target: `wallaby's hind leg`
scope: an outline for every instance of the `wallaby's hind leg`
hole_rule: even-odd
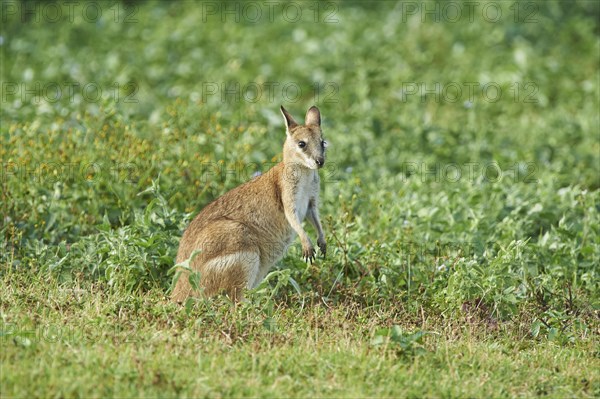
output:
[[[185,272],[182,272],[177,282],[171,295],[171,300],[176,301],[174,302],[180,303],[184,302],[184,300],[188,298],[191,293],[191,287],[188,281],[187,281],[189,277],[189,273]]]
[[[224,292],[234,301],[240,301],[243,297],[243,289],[253,287],[259,273],[260,259],[258,252],[248,251],[244,251],[214,257],[202,263],[200,259],[194,261],[195,264],[193,268],[199,271],[200,275],[200,286],[203,290],[206,296],[212,296]],[[191,295],[197,295],[192,288],[189,282],[189,273],[185,272],[181,274],[171,298],[177,302],[181,303]]]
[[[218,256],[207,261],[201,268],[201,285],[204,289],[207,296],[211,296],[219,293],[225,291],[233,301],[238,301],[242,299],[244,288],[252,288],[259,272],[260,260],[258,252],[248,251],[241,251],[225,255]]]
[[[240,300],[244,289],[251,288],[259,273],[260,251],[255,232],[247,226],[238,222],[230,220],[218,220],[203,226],[196,231],[188,229],[184,235],[177,260],[180,263],[188,259],[194,250],[200,250],[199,254],[190,262],[189,267],[200,274],[199,285],[204,296],[212,296],[225,292],[234,300]],[[193,290],[189,282],[189,273],[183,272],[177,283],[172,295],[173,300],[180,302],[184,301],[188,296],[196,296],[202,294]],[[181,250],[185,240],[187,244]]]

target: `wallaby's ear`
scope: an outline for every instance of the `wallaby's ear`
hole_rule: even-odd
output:
[[[315,106],[312,106],[312,107],[308,109],[305,119],[305,125],[315,125],[320,126],[321,124],[321,118],[319,109]]]
[[[284,117],[286,124],[286,133],[288,133],[289,134],[292,128],[298,125],[297,123],[288,111],[287,111],[282,105],[280,109]]]

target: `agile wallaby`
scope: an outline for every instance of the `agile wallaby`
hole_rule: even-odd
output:
[[[317,169],[324,166],[327,143],[322,136],[320,111],[314,106],[307,111],[304,125],[299,125],[282,105],[281,109],[286,125],[286,138],[283,149],[283,161],[264,173],[226,193],[206,206],[189,225],[181,240],[176,261],[180,263],[189,259],[195,250],[201,250],[190,262],[191,269],[200,272],[200,286],[206,296],[211,296],[225,291],[233,301],[242,299],[244,288],[253,288],[261,282],[275,262],[281,259],[293,237],[293,232],[297,233],[301,241],[304,260],[312,262],[316,251],[301,224],[306,217],[318,232],[317,243],[322,255],[326,255],[326,243],[318,212],[319,189],[320,181]],[[188,273],[183,271],[171,295],[174,301],[181,302],[191,295],[196,295],[189,282]]]

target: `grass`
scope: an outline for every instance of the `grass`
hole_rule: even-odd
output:
[[[459,320],[444,326],[433,314],[407,320],[405,315],[356,305],[330,306],[314,303],[302,310],[284,305],[275,305],[271,315],[272,324],[266,325],[263,310],[256,302],[235,307],[223,300],[201,304],[190,311],[167,302],[162,292],[155,290],[140,296],[109,294],[101,287],[95,286],[66,289],[38,280],[5,290],[3,300],[18,317],[6,329],[14,332],[5,338],[3,360],[3,385],[12,387],[12,396],[189,396],[198,397],[245,396],[288,397],[321,396],[374,396],[378,397],[435,396],[596,396],[598,387],[598,358],[589,355],[598,349],[591,339],[583,340],[576,345],[563,346],[546,340],[532,340],[527,331],[515,331],[513,326],[504,326],[497,330],[490,330]],[[373,346],[374,332],[381,326],[398,323],[409,329],[433,332],[421,344],[415,343],[421,352],[402,351],[390,341]]]
[[[77,12],[72,20],[51,21],[42,3],[6,2],[0,34],[2,95],[0,144],[0,394],[4,397],[170,396],[185,397],[261,396],[428,397],[600,397],[599,323],[600,295],[600,152],[598,100],[599,10],[597,2],[498,2],[504,16],[493,22],[480,15],[438,21],[406,8],[407,2],[329,3],[317,21],[292,22],[276,9],[273,20],[221,19],[222,3],[215,3],[217,15],[195,2],[124,2],[92,20]],[[179,239],[188,222],[206,203],[279,160],[284,132],[278,108],[282,104],[298,117],[313,103],[322,110],[324,134],[331,146],[322,177],[322,217],[328,243],[328,257],[311,266],[301,262],[298,242],[247,302],[234,306],[225,298],[191,300],[181,307],[166,300],[173,278],[172,269]],[[25,4],[36,12],[24,17],[17,12]],[[306,16],[312,3],[300,3]]]

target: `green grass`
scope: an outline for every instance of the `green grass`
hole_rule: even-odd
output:
[[[88,22],[77,8],[73,21],[51,22],[41,3],[28,2],[38,13],[25,18],[11,12],[23,4],[5,0],[0,31],[2,98],[0,133],[0,394],[4,397],[172,396],[189,397],[259,396],[432,397],[600,397],[600,269],[599,11],[598,2],[520,2],[518,20],[511,2],[481,3],[472,21],[464,13],[458,22],[434,21],[406,8],[408,3],[326,3],[318,21],[289,22],[277,10],[271,22],[265,13],[259,22],[223,20],[195,2],[132,2],[134,8],[105,9],[103,17]],[[322,110],[324,135],[331,145],[324,171],[321,213],[328,243],[328,258],[309,266],[302,262],[297,241],[264,284],[235,307],[224,298],[192,300],[180,307],[167,301],[177,245],[184,228],[203,205],[279,160],[284,133],[280,104],[300,118],[313,103]],[[503,17],[492,23],[481,16],[482,6],[501,4]],[[222,87],[240,84],[239,96],[222,94]],[[103,95],[97,99],[83,87],[99,87]],[[439,98],[419,90],[440,87]],[[54,101],[55,86],[61,87],[62,97]],[[302,90],[297,97],[282,87]],[[314,4],[302,2],[304,14]]]
[[[10,396],[209,396],[265,396],[269,397],[346,396],[396,397],[401,396],[533,396],[537,395],[590,397],[598,394],[599,382],[597,347],[590,339],[583,339],[575,345],[564,346],[545,340],[532,340],[527,331],[518,331],[511,324],[491,332],[458,319],[446,324],[429,315],[411,320],[393,310],[374,309],[350,304],[328,307],[322,303],[312,303],[304,309],[276,304],[270,316],[272,323],[266,329],[264,309],[257,303],[248,303],[236,308],[223,301],[204,303],[189,312],[166,301],[161,291],[152,291],[142,295],[107,294],[102,287],[92,286],[65,289],[39,280],[4,290],[2,298],[16,316],[6,330],[13,333],[4,339],[3,385],[10,388]],[[433,332],[422,344],[413,344],[422,351],[403,350],[387,339],[380,345],[372,345],[375,331],[381,326],[398,323],[408,329]],[[34,301],[42,295],[46,297],[46,301]]]

